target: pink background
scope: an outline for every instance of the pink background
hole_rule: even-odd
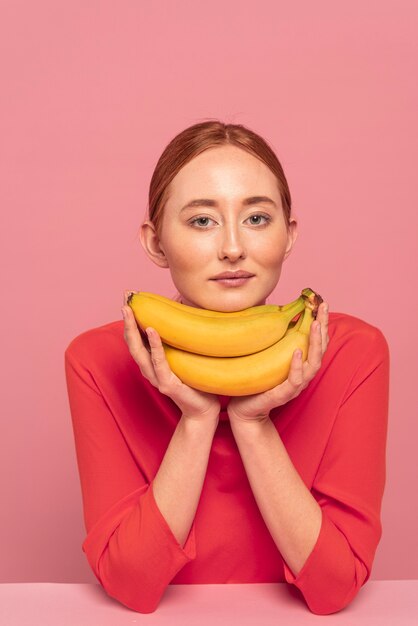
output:
[[[0,468],[2,511],[0,518],[0,581],[96,582],[81,550],[84,532],[80,489],[64,373],[64,350],[72,338],[87,329],[119,319],[123,290],[129,288],[175,295],[169,272],[159,269],[146,258],[138,239],[139,226],[146,215],[148,186],[155,164],[166,144],[185,127],[210,117],[246,125],[268,139],[282,163],[290,185],[300,236],[269,302],[283,303],[294,298],[304,286],[311,286],[329,302],[331,310],[353,314],[382,329],[391,349],[391,380],[386,489],[383,504],[383,536],[376,554],[372,579],[418,578],[417,529],[416,311],[417,147],[417,3],[413,0],[256,2],[214,0],[204,4],[184,0],[149,2],[70,1],[1,1],[1,177],[3,305],[2,310],[2,400]]]

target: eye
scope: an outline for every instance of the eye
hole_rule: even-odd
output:
[[[266,220],[265,224],[271,221],[271,217],[267,215],[261,214],[255,214],[246,219],[258,218],[262,218]],[[210,220],[212,219],[206,216],[201,216],[193,219],[189,222],[195,228],[194,224],[196,224],[202,220]],[[255,224],[253,221],[253,225],[261,225],[260,222]]]
[[[191,220],[190,223],[193,227],[194,225],[194,224],[202,220],[210,220],[211,218],[203,216],[199,217],[198,217]]]
[[[255,218],[259,218],[260,217],[265,219],[267,221],[264,223],[269,223],[267,222],[271,221],[271,217],[263,214],[256,214],[251,216],[247,219],[251,219],[255,217]],[[258,225],[257,223],[256,225]]]

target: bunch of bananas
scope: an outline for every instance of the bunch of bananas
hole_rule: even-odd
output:
[[[310,328],[322,300],[321,296],[309,288],[302,290],[301,295],[293,301],[284,305],[261,305],[234,312],[220,312],[188,306],[149,292],[131,292],[127,301],[133,312],[139,329],[143,333],[148,326],[152,326],[160,335],[167,362],[174,373],[186,384],[201,391],[228,396],[243,396],[263,392],[281,383],[287,378],[293,353],[297,349],[301,349],[303,361],[307,358]]]

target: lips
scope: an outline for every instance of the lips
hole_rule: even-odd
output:
[[[254,275],[248,272],[239,270],[235,272],[224,272],[219,274],[210,280],[233,279],[248,278],[254,276]]]
[[[247,284],[254,276],[245,276],[247,277],[239,278],[219,278],[213,281],[224,287],[234,288],[242,286]]]

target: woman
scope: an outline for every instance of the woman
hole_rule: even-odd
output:
[[[65,353],[66,374],[83,499],[87,535],[82,547],[98,580],[109,595],[141,614],[155,611],[168,584],[287,582],[297,588],[309,609],[316,614],[334,613],[349,604],[369,577],[381,532],[380,511],[385,482],[385,455],[388,411],[389,349],[381,330],[364,321],[344,313],[328,312],[327,302],[321,303],[316,322],[312,323],[308,356],[304,362],[294,353],[287,381],[266,392],[242,397],[217,396],[188,387],[169,369],[158,333],[148,327],[148,349],[144,344],[124,292],[123,319],[86,331],[71,341]],[[279,281],[283,263],[290,253],[297,237],[297,222],[291,215],[291,197],[282,167],[267,142],[244,126],[208,121],[187,128],[171,141],[158,161],[150,186],[149,218],[141,226],[140,241],[151,262],[169,270],[182,304],[230,313],[264,303]],[[242,284],[219,282],[218,274],[241,269],[253,275]]]

